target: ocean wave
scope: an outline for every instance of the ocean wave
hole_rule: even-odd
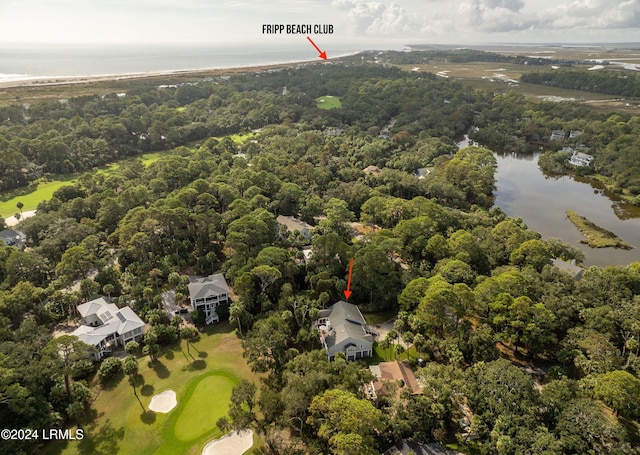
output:
[[[31,78],[34,77],[28,74],[24,74],[0,73],[0,83],[5,82],[9,82],[22,80],[26,80]]]

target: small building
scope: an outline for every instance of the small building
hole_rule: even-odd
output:
[[[229,288],[223,275],[220,273],[206,277],[194,276],[189,277],[190,282],[188,286],[191,304],[193,310],[203,311],[205,318],[205,323],[210,324],[214,322],[219,322],[219,317],[215,309],[221,305],[225,305],[229,303]]]
[[[306,246],[301,249],[302,254],[304,259],[304,261],[307,265],[311,261],[313,254],[313,250],[311,246]]]
[[[418,168],[416,171],[416,173],[418,177],[418,179],[423,179],[427,176],[430,175],[434,168],[432,167],[424,167],[422,168]]]
[[[95,347],[97,351],[93,355],[96,360],[101,360],[104,356],[109,354],[113,348],[119,346],[123,348],[130,341],[138,341],[144,336],[143,329],[145,324],[129,306],[118,308],[115,304],[109,303],[102,297],[77,306],[78,311],[81,317],[81,324],[71,335],[77,336],[80,341]]]
[[[361,171],[368,175],[379,176],[382,172],[382,171],[379,167],[374,165],[369,165]]]
[[[398,394],[407,389],[412,395],[422,394],[422,388],[418,383],[412,370],[406,362],[393,361],[391,362],[382,362],[377,365],[371,365],[369,368],[376,377],[377,381],[370,383],[366,390],[367,394],[371,399],[385,394],[384,387],[386,383],[394,383],[398,385]]]
[[[340,136],[343,132],[344,130],[340,128],[326,128],[323,133],[327,136],[334,137]]]
[[[26,235],[20,231],[15,230],[11,229],[8,229],[0,231],[0,240],[4,242],[8,246],[14,246],[20,250],[24,250],[24,245],[26,241]]]
[[[320,316],[315,325],[319,332],[322,345],[326,352],[329,360],[333,361],[337,353],[343,352],[349,361],[371,356],[373,352],[373,332],[367,325],[365,320],[357,306],[344,301],[339,301],[327,309],[320,310]]]
[[[564,130],[553,130],[551,134],[550,139],[552,141],[562,140],[565,138],[565,134],[566,134]]]
[[[275,219],[280,225],[284,225],[287,229],[288,232],[293,233],[297,231],[301,233],[306,239],[310,239],[313,231],[314,227],[300,219],[292,216],[286,216],[280,215]]]
[[[569,160],[569,164],[576,166],[583,167],[589,167],[594,158],[593,156],[588,154],[577,151],[574,151],[570,159]]]
[[[575,259],[570,262],[565,261],[559,258],[554,259],[550,260],[550,264],[555,267],[561,271],[570,275],[575,279],[581,278],[584,272],[584,269],[576,265]]]
[[[582,131],[578,130],[571,130],[569,134],[569,138],[572,139],[574,139],[584,134]]]

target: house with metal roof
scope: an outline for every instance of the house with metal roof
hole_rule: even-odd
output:
[[[219,273],[205,277],[195,276],[189,276],[190,282],[188,286],[192,308],[194,310],[198,310],[203,312],[205,316],[205,323],[210,324],[214,322],[219,322],[219,317],[215,309],[221,305],[225,305],[229,303],[229,287],[223,275]]]
[[[575,260],[573,260],[570,262],[565,261],[559,258],[555,258],[550,260],[550,264],[555,267],[561,271],[570,275],[576,279],[581,278],[584,272],[584,268],[577,266]]]
[[[288,232],[293,233],[297,231],[306,238],[310,240],[314,227],[300,219],[290,216],[279,215],[276,220],[280,225],[284,225],[287,229]]]
[[[373,352],[373,332],[368,326],[358,307],[345,301],[339,301],[327,309],[320,310],[320,316],[315,325],[319,332],[322,345],[326,351],[328,359],[332,362],[340,351],[344,353],[347,360],[354,360],[371,356]]]
[[[24,244],[26,240],[26,235],[20,231],[15,230],[11,229],[7,229],[0,231],[0,241],[2,241],[8,246],[14,246],[20,250],[24,250]]]
[[[143,329],[145,324],[129,306],[118,308],[115,304],[109,303],[102,297],[77,306],[78,311],[81,317],[81,326],[71,333],[81,341],[96,348],[95,358],[100,361],[105,355],[109,354],[114,347],[124,347],[128,341],[139,340],[144,336]]]

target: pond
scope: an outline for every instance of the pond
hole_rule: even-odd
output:
[[[624,265],[634,261],[640,261],[640,208],[626,203],[613,195],[607,193],[601,183],[581,177],[545,175],[537,165],[540,152],[526,154],[512,153],[493,153],[498,162],[496,178],[495,204],[512,217],[521,217],[529,228],[540,233],[546,238],[559,238],[585,252],[584,266]],[[612,248],[592,248],[578,242],[585,238],[569,220],[565,213],[568,208],[587,218],[599,226],[616,234],[624,241],[634,246],[632,250],[623,250]]]

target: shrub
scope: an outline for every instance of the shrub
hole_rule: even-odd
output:
[[[204,325],[205,321],[205,313],[199,310],[194,310],[190,312],[190,315],[192,320],[195,325]]]
[[[122,363],[120,359],[115,357],[110,357],[103,361],[98,371],[98,376],[101,382],[104,383],[115,377],[119,373],[122,371]]]
[[[92,361],[88,359],[83,359],[78,361],[72,366],[71,375],[74,380],[87,378],[93,373],[94,369],[94,365]]]

